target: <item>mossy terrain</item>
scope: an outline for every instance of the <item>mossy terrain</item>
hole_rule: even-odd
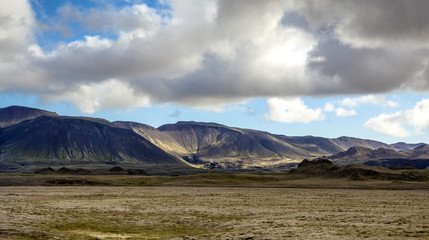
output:
[[[49,186],[0,187],[0,239],[169,239],[429,239],[429,220],[427,216],[429,192],[424,190],[396,190],[326,189],[278,188],[202,187],[153,186],[149,187],[75,186],[62,187]]]

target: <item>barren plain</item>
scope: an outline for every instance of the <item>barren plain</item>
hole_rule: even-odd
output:
[[[197,187],[163,186],[129,187],[107,186],[12,186],[0,188],[0,239],[7,239],[429,239],[429,191],[425,190],[324,189],[298,188],[222,187]]]

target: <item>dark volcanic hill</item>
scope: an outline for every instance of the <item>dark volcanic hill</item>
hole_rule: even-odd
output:
[[[27,164],[33,162],[45,162],[79,164],[85,163],[132,164],[155,164],[184,165],[184,163],[163,151],[149,141],[137,134],[129,130],[117,127],[104,120],[105,123],[99,119],[67,117],[59,117],[41,116],[6,128],[0,129],[0,160],[3,165],[7,163]]]
[[[265,161],[274,160],[292,161],[315,157],[328,156],[342,152],[352,147],[356,146],[364,148],[376,151],[368,156],[356,153],[353,156],[358,158],[363,157],[376,158],[383,155],[389,157],[400,155],[397,151],[399,149],[412,149],[422,144],[411,144],[401,143],[390,145],[377,141],[347,137],[343,137],[332,139],[311,136],[295,137],[276,135],[267,132],[230,127],[214,123],[186,122],[177,122],[179,123],[163,125],[156,130],[152,129],[148,132],[155,132],[157,137],[162,133],[171,137],[175,140],[174,146],[180,145],[182,147],[175,147],[178,151],[166,150],[162,145],[155,143],[158,146],[171,153],[177,155],[181,155],[193,160],[197,159],[204,160],[233,160],[248,161],[254,159],[253,163],[261,159]],[[381,148],[386,150],[376,150]],[[169,139],[168,142],[174,142]]]
[[[429,145],[423,144],[413,149],[406,151],[395,151],[391,149],[381,148],[377,149],[373,149],[362,147],[352,147],[346,151],[335,154],[329,157],[329,158],[337,163],[342,164],[359,163],[363,163],[371,161],[371,165],[376,165],[376,161],[383,161],[385,166],[389,166],[386,160],[390,161],[396,165],[398,165],[398,160],[403,160],[404,163],[410,160],[423,159],[429,159]]]
[[[363,147],[359,147],[355,146],[350,148],[346,151],[338,153],[328,158],[337,162],[341,162],[342,164],[349,163],[356,163],[371,160],[376,160],[385,158],[406,158],[407,154],[403,152],[398,152],[394,150],[390,149],[382,148],[376,149],[374,150],[369,148]]]
[[[194,162],[209,160],[223,161],[226,160],[244,160],[249,161],[256,160],[279,159],[279,154],[272,150],[274,147],[281,148],[282,144],[276,142],[276,139],[270,139],[274,146],[267,146],[265,138],[272,138],[269,136],[263,136],[241,129],[229,127],[223,125],[212,123],[182,122],[164,125],[157,129],[171,137],[183,147],[180,151],[185,150],[184,158]],[[179,155],[184,152],[178,152]]]
[[[389,145],[378,141],[348,137],[328,138],[309,136],[291,136],[277,135],[261,131],[231,127],[215,123],[191,122],[178,122],[174,124],[166,124],[157,129],[147,125],[139,123],[118,121],[113,123],[103,119],[80,117],[60,117],[55,113],[42,110],[15,106],[0,109],[0,169],[9,164],[21,164],[54,162],[59,163],[73,163],[149,164],[185,166],[185,162],[198,165],[214,162],[216,167],[229,167],[238,168],[260,166],[275,166],[300,161],[305,158],[316,158],[333,155],[332,158],[337,164],[368,160],[392,158],[429,158],[429,150],[426,144],[416,144],[398,143]]]
[[[367,179],[388,180],[395,180],[418,181],[427,180],[428,178],[426,174],[422,174],[422,172],[416,171],[397,171],[377,166],[370,166],[355,164],[351,164],[338,166],[326,159],[321,159],[312,161],[305,160],[300,163],[297,168],[289,171],[290,174],[299,175],[303,175],[307,177],[313,177],[317,176],[327,178],[347,178],[350,180],[363,180]]]
[[[243,129],[231,127],[214,123],[188,122],[177,122],[179,123],[163,125],[157,129],[170,136],[185,149],[188,157],[196,159],[221,161],[222,160],[237,160],[251,162],[255,163],[255,161],[296,160],[308,157],[312,157],[330,154],[340,152],[342,149],[329,142],[329,140],[323,138],[307,136],[308,137],[288,137],[280,135],[275,135],[267,132],[248,129]]]
[[[10,126],[26,120],[32,119],[41,116],[58,116],[58,114],[56,113],[38,109],[19,106],[11,106],[4,108],[0,108],[0,128],[2,128]]]
[[[160,148],[167,152],[180,158],[190,153],[172,137],[166,133],[148,125],[134,122],[117,121],[113,123],[115,126],[131,130],[136,133],[148,140]]]
[[[280,135],[276,135],[266,132],[254,130],[230,127],[214,123],[188,122],[179,122],[175,124],[169,124],[161,126],[157,130],[144,128],[141,132],[146,132],[145,134],[139,133],[145,136],[149,139],[161,138],[165,139],[169,136],[167,141],[178,147],[167,149],[157,142],[152,142],[170,153],[180,156],[189,161],[239,161],[250,164],[254,164],[263,161],[266,163],[276,161],[299,161],[304,158],[309,158],[335,154],[344,151],[344,143],[347,139],[343,138],[337,139],[330,139],[319,137],[308,136],[302,137],[291,137]],[[354,142],[362,144],[372,145],[365,140],[358,142],[356,138]],[[150,137],[147,132],[151,132],[156,137]]]

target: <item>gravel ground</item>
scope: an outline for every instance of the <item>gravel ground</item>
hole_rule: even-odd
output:
[[[197,187],[55,187],[31,186],[33,187],[0,187],[0,239],[7,239],[429,239],[429,190],[378,190],[270,188]]]

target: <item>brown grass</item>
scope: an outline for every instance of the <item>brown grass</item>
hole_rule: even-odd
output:
[[[429,190],[373,190],[339,189],[261,188],[202,187],[97,187],[80,186],[52,187],[35,186],[31,187],[0,187],[0,239],[252,239],[419,239],[429,239]]]

